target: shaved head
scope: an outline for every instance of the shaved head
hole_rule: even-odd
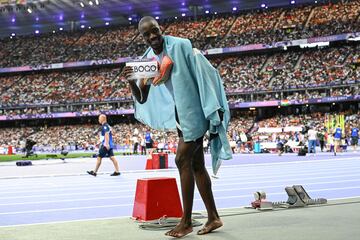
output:
[[[152,24],[160,28],[159,24],[158,23],[155,18],[154,18],[150,16],[146,16],[142,18],[141,19],[139,22],[138,26],[138,30],[141,32],[140,30],[142,25],[151,23]]]
[[[153,49],[156,54],[160,54],[162,52],[163,48],[163,39],[160,27],[158,23],[153,17],[149,16],[145,16],[139,21],[138,28],[139,31],[142,36],[147,44],[149,46]]]
[[[99,115],[99,116],[98,120],[100,124],[106,123],[107,122],[107,118],[106,115],[103,114]]]

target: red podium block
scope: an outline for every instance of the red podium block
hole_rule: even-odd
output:
[[[151,220],[158,219],[164,216],[171,217],[181,217],[183,213],[178,190],[175,178],[146,178],[144,179],[138,179],[137,184],[133,210],[133,217],[139,220],[147,221]]]
[[[153,153],[152,156],[152,168],[155,169],[167,169],[168,167],[168,154],[166,153]]]
[[[144,169],[148,170],[153,169],[152,164],[152,159],[147,159],[146,164],[146,168]]]

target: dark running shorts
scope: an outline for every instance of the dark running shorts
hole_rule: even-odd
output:
[[[114,156],[113,150],[112,148],[108,149],[103,146],[101,146],[99,150],[99,152],[98,156],[101,158],[107,157],[111,157]]]
[[[360,138],[356,137],[352,137],[352,145],[358,145],[358,139]]]

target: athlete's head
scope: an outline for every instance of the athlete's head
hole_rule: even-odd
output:
[[[163,48],[163,39],[160,27],[158,23],[153,17],[149,16],[144,16],[140,21],[138,25],[138,29],[140,33],[143,37],[147,44],[158,54],[162,52]]]
[[[98,120],[100,124],[103,124],[107,122],[107,118],[106,115],[103,114],[99,115],[99,116]]]

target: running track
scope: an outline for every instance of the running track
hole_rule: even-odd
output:
[[[135,171],[123,172],[120,177],[111,177],[107,174],[96,177],[85,175],[16,178],[0,178],[0,227],[19,225],[110,218],[132,216],[132,211],[137,179],[142,178],[165,176],[170,177],[176,177],[179,185],[178,173],[175,168],[161,171]],[[315,198],[322,197],[331,199],[355,197],[360,196],[360,155],[355,153],[335,157],[326,153],[318,156],[296,157],[279,157],[275,155],[258,155],[243,161],[238,160],[244,155],[235,155],[235,160],[224,163],[219,172],[219,179],[213,179],[213,190],[218,208],[235,208],[248,205],[253,199],[253,191],[264,190],[267,194],[269,200],[274,201],[288,200],[283,187],[298,184],[303,185],[311,197]],[[205,210],[198,192],[195,192],[194,211]]]

